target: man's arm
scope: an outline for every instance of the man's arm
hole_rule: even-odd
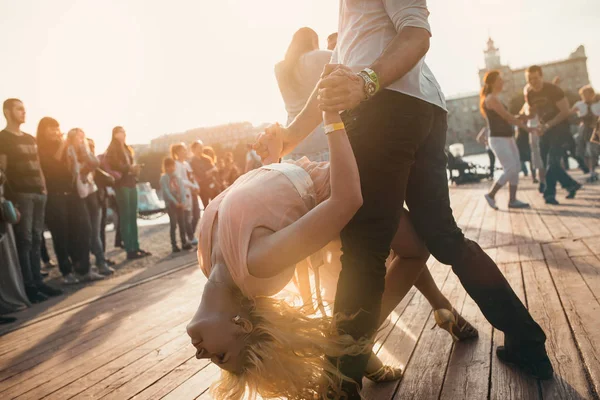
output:
[[[426,29],[414,27],[406,27],[401,30],[389,44],[379,58],[370,67],[378,76],[381,88],[385,88],[404,76],[424,57],[429,49],[430,43],[430,34]]]
[[[556,105],[560,111],[554,118],[546,123],[546,129],[549,129],[559,124],[568,118],[570,114],[570,110],[568,101],[566,97],[564,97],[556,103]]]
[[[390,42],[379,57],[370,67],[376,74],[380,89],[384,88],[400,79],[413,69],[426,54],[429,48],[431,34],[428,22],[428,12],[425,0],[415,0],[407,1],[383,0],[385,9],[396,29],[397,34]],[[339,111],[356,108],[365,98],[364,83],[362,79],[358,81],[351,79],[353,74],[347,68],[341,67],[347,71],[345,76],[333,75],[322,80],[320,86],[320,105],[322,111]]]

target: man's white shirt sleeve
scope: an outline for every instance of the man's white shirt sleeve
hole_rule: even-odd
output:
[[[395,27],[397,32],[399,32],[406,27],[413,27],[425,29],[431,34],[431,29],[428,21],[429,13],[426,2],[426,0],[383,0],[384,7],[388,15],[392,21]]]

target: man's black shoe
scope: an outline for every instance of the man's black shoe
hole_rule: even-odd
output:
[[[548,380],[553,378],[554,371],[551,363],[547,355],[547,354],[540,355],[536,357],[527,356],[520,352],[507,350],[505,346],[499,346],[496,351],[497,357],[504,363],[516,366],[517,367],[527,374],[537,379],[544,380]]]
[[[40,303],[48,299],[48,296],[47,296],[39,291],[36,286],[31,288],[26,288],[26,294],[29,300],[32,304],[35,304]]]
[[[62,295],[64,293],[63,290],[49,286],[44,283],[42,283],[37,286],[38,291],[48,297],[54,297]]]
[[[569,194],[565,197],[568,199],[574,199],[578,190],[582,189],[582,185],[578,183],[572,187],[568,189]]]
[[[18,319],[14,317],[6,317],[0,316],[0,325],[3,324],[7,324],[15,322]]]
[[[546,198],[545,201],[546,204],[555,205],[559,205],[560,203],[554,198]]]

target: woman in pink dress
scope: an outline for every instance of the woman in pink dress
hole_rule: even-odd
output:
[[[357,342],[351,336],[338,334],[334,323],[344,316],[331,317],[322,312],[315,312],[306,288],[310,280],[308,270],[315,272],[315,295],[319,301],[332,299],[339,270],[339,234],[362,204],[361,188],[356,162],[339,114],[323,113],[330,152],[330,162],[314,163],[305,158],[292,162],[271,164],[245,174],[209,204],[200,222],[198,251],[200,267],[208,278],[198,310],[187,328],[198,357],[210,359],[223,370],[221,378],[213,387],[213,395],[218,399],[241,399],[247,392],[267,398],[306,399],[324,396],[327,391],[339,390],[343,378],[328,358],[371,351],[372,342]],[[411,226],[408,218],[403,218],[392,245],[394,256],[388,267],[381,316],[382,323],[414,284],[428,299],[435,311],[436,322],[457,340],[477,337],[477,331],[456,312],[448,300],[439,292],[425,264],[429,254]],[[365,375],[376,382],[400,379],[402,370],[384,366],[373,353]],[[297,282],[307,306],[296,305],[278,295],[292,281]],[[279,148],[270,154],[280,154]]]

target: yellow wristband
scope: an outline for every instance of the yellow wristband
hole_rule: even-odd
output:
[[[325,125],[324,129],[325,133],[325,135],[327,135],[335,131],[345,129],[345,126],[343,122],[339,122],[337,123]]]

